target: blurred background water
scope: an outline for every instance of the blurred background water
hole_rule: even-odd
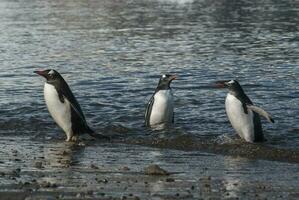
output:
[[[209,86],[216,80],[231,79],[239,80],[245,91],[255,104],[262,107],[273,115],[276,123],[272,125],[263,120],[265,133],[270,146],[291,149],[298,149],[299,141],[299,91],[298,81],[299,69],[298,65],[299,45],[299,2],[291,0],[278,1],[274,0],[253,1],[237,0],[110,0],[95,1],[67,0],[38,1],[0,0],[0,62],[0,110],[1,114],[0,131],[2,135],[37,137],[64,137],[64,133],[55,125],[46,108],[43,97],[43,86],[44,80],[32,72],[37,69],[54,68],[63,75],[80,103],[89,123],[95,130],[112,129],[116,126],[125,127],[127,137],[132,139],[149,135],[150,131],[145,128],[143,116],[146,104],[153,92],[162,73],[175,73],[180,77],[172,85],[175,96],[175,127],[167,133],[179,132],[201,140],[221,137],[225,135],[234,136],[234,132],[227,119],[224,107],[224,101],[227,91],[215,89]]]

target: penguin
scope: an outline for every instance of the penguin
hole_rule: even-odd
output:
[[[254,105],[247,95],[245,93],[238,81],[234,80],[228,81],[218,81],[217,84],[218,87],[226,87],[229,91],[226,97],[225,103],[225,107],[228,118],[232,126],[240,137],[246,141],[251,143],[260,142],[266,141],[263,133],[260,115],[266,118],[269,122],[274,123],[274,121],[270,114],[269,114],[261,108]]]
[[[65,133],[67,142],[72,141],[77,141],[79,135],[83,133],[87,133],[93,137],[100,138],[109,139],[108,137],[103,135],[97,134],[89,127],[86,121],[85,117],[79,104],[72,92],[70,88],[64,79],[56,70],[52,69],[46,69],[48,70],[35,71],[33,72],[45,78],[46,80],[44,87],[44,96],[47,107],[51,115],[54,120],[58,125]]]
[[[170,87],[171,82],[178,77],[175,75],[165,74],[160,77],[158,85],[154,93],[150,99],[147,105],[147,107],[145,113],[145,125],[149,127],[151,127],[159,125],[166,125],[174,122],[174,100],[172,90]]]

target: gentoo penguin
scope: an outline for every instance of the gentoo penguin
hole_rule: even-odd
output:
[[[47,107],[50,113],[54,120],[63,130],[67,136],[66,141],[76,141],[80,133],[87,133],[94,137],[100,138],[104,138],[108,139],[107,137],[96,133],[88,126],[83,113],[80,106],[68,85],[61,75],[57,71],[52,69],[46,70],[33,72],[47,79],[44,86],[44,96]]]
[[[145,125],[148,126],[165,125],[169,124],[174,122],[174,103],[172,91],[170,87],[170,83],[175,79],[178,77],[174,75],[165,74],[160,77],[160,79],[158,85],[154,93],[150,99],[147,106],[145,114]]]
[[[244,92],[240,84],[235,80],[228,81],[218,81],[217,83],[218,87],[227,87],[229,90],[225,102],[225,107],[228,118],[231,124],[240,137],[247,141],[252,143],[255,142],[261,142],[265,140],[262,129],[261,121],[259,115],[263,116],[270,122],[274,123],[274,121],[270,115],[265,111],[263,109],[253,105],[252,101],[249,98]]]

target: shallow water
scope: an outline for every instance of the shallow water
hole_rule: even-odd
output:
[[[43,98],[43,80],[32,72],[40,68],[55,68],[64,76],[79,101],[88,121],[95,130],[115,134],[131,142],[138,138],[145,139],[152,138],[152,132],[143,126],[143,117],[145,106],[156,86],[160,73],[176,73],[180,78],[172,84],[175,95],[175,127],[162,132],[159,137],[169,139],[177,136],[186,135],[204,143],[212,140],[221,144],[234,142],[235,135],[227,119],[224,108],[224,101],[227,91],[213,89],[210,84],[217,80],[230,79],[238,79],[251,99],[273,115],[276,123],[272,125],[263,120],[265,133],[268,140],[266,146],[291,150],[298,150],[299,140],[298,65],[298,42],[299,4],[293,1],[234,1],[194,0],[88,1],[7,1],[0,1],[0,15],[1,19],[0,52],[1,65],[0,69],[1,85],[0,89],[1,135],[43,138],[64,138],[64,134],[53,122],[46,109]]]

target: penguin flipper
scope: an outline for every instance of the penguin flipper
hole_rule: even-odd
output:
[[[72,117],[73,117],[80,120],[80,123],[77,123],[76,126],[79,126],[82,131],[84,131],[90,135],[96,138],[97,138],[98,133],[97,135],[88,125],[85,118],[83,113],[80,107],[80,106],[76,100],[74,96],[73,97],[73,98],[68,99],[67,96],[64,96],[64,98],[69,102],[73,115],[72,113]],[[70,101],[70,99],[73,99],[73,101]],[[103,138],[102,136],[101,138]]]
[[[74,110],[77,115],[78,117],[79,115],[79,117],[85,126],[88,127],[87,123],[84,116],[82,112],[79,111],[76,107],[77,106],[74,106],[69,100],[71,108]]]
[[[154,94],[149,101],[145,112],[145,125],[148,126],[150,125],[150,118],[152,109],[154,102]]]
[[[73,111],[75,111],[76,115],[80,118],[85,127],[87,127],[88,126],[84,115],[82,110],[79,104],[69,87],[65,81],[64,87],[59,89],[58,87],[56,88],[58,92],[59,96],[59,98],[62,102],[63,99],[63,104],[66,99],[68,101]]]
[[[253,105],[247,105],[247,108],[253,111],[266,118],[269,122],[274,123],[274,120],[271,115],[261,108]]]
[[[71,106],[79,116],[85,123],[85,118],[82,110],[78,102],[72,92],[67,83],[64,80],[64,84],[61,85],[61,88],[55,86],[57,91],[58,91],[59,96],[60,100],[64,100],[67,99]],[[62,103],[64,103],[63,101]]]

